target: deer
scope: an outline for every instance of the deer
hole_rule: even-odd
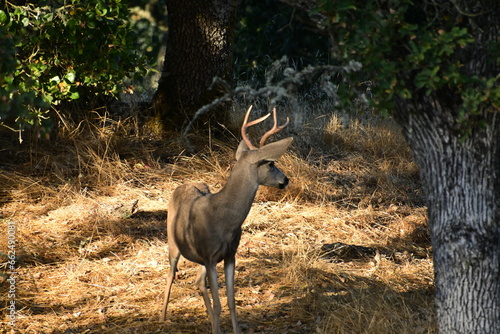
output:
[[[275,165],[275,161],[283,155],[294,138],[290,137],[269,144],[265,144],[271,135],[276,134],[288,125],[289,119],[279,127],[277,123],[276,108],[273,108],[274,126],[261,137],[259,149],[254,146],[247,135],[247,128],[262,122],[269,117],[270,113],[253,121],[248,122],[252,106],[247,109],[241,129],[242,139],[236,151],[236,162],[223,188],[218,193],[211,193],[206,183],[192,183],[181,185],[174,190],[168,206],[167,229],[170,269],[167,276],[167,282],[161,316],[161,320],[165,322],[172,284],[177,270],[177,265],[181,255],[188,260],[201,265],[196,276],[195,283],[201,292],[211,324],[212,334],[221,334],[220,324],[221,308],[216,266],[219,262],[224,261],[227,303],[230,311],[233,333],[240,333],[235,306],[235,257],[242,233],[242,225],[250,210],[260,185],[282,189],[287,187],[289,180]],[[212,303],[207,288],[207,280],[211,293]]]

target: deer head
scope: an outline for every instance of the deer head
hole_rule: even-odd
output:
[[[265,144],[266,140],[272,135],[277,133],[289,124],[289,119],[282,125],[278,127],[277,123],[276,108],[273,108],[273,114],[274,124],[272,128],[263,135],[260,141],[260,147],[258,148],[253,145],[248,137],[246,131],[248,127],[259,123],[268,118],[270,114],[264,116],[249,123],[248,120],[252,105],[247,110],[241,130],[243,140],[240,143],[236,153],[236,160],[241,161],[256,169],[256,173],[259,185],[263,185],[282,189],[286,187],[288,183],[288,178],[275,166],[274,162],[282,156],[293,140],[292,136],[270,144]]]

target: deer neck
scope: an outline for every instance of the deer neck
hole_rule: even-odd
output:
[[[241,225],[245,219],[249,212],[259,186],[256,174],[249,171],[250,167],[245,163],[240,164],[237,162],[225,185],[218,193],[214,194],[213,201],[217,203],[219,208],[224,208],[224,212],[229,216],[226,220],[227,222],[231,221],[237,224]]]

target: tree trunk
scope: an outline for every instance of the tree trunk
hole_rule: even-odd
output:
[[[399,105],[400,112],[396,114],[415,156],[427,196],[428,213],[433,250],[436,292],[436,305],[438,326],[441,333],[500,333],[500,127],[500,116],[492,112],[483,112],[482,115],[489,125],[485,128],[479,129],[465,139],[460,139],[452,125],[456,114],[440,103],[443,99],[437,100],[422,96],[419,105]]]
[[[197,109],[219,96],[222,88],[217,86],[209,90],[213,78],[217,76],[229,81],[232,76],[232,42],[234,30],[236,7],[236,0],[188,0],[184,1],[172,0],[167,0],[168,20],[168,35],[164,66],[157,91],[153,101],[153,107],[155,111],[161,118],[166,128],[175,129],[180,129],[182,125],[191,119]]]

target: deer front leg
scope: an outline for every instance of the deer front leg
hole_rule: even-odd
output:
[[[202,265],[199,269],[196,279],[195,283],[201,291],[204,302],[211,322],[212,322],[213,316],[213,311],[210,299],[207,288],[206,277],[206,267]]]
[[[213,312],[211,317],[212,329],[212,334],[217,334],[221,333],[220,326],[221,305],[219,296],[218,287],[217,275],[216,264],[210,264],[205,267],[207,267],[207,271],[209,286],[211,291],[213,304]]]
[[[239,325],[237,319],[235,304],[234,284],[235,264],[235,257],[233,256],[224,260],[224,267],[226,283],[227,297],[227,301],[230,311],[233,329],[234,334],[240,334]]]

